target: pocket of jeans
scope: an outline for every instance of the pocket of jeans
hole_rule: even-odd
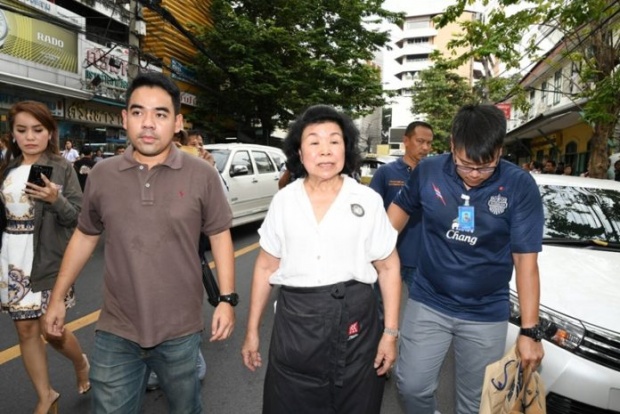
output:
[[[295,373],[301,375],[321,379],[327,378],[329,374],[329,364],[331,353],[330,323],[324,316],[320,315],[297,314],[286,307],[279,304],[274,323],[274,330],[272,342],[273,351],[272,356],[276,362],[283,365]]]

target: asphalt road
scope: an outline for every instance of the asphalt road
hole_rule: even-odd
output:
[[[233,237],[237,254],[236,265],[237,289],[242,299],[236,309],[237,324],[234,334],[225,342],[209,343],[205,334],[202,348],[207,364],[207,375],[202,385],[202,399],[205,413],[222,414],[234,413],[257,414],[261,413],[262,390],[265,367],[254,373],[243,367],[240,353],[247,317],[249,295],[252,270],[257,253],[257,225],[247,225],[233,230]],[[35,393],[24,369],[19,353],[17,338],[13,324],[7,314],[1,314],[0,322],[0,414],[32,414],[36,401]],[[92,350],[95,323],[101,304],[101,282],[103,271],[103,246],[101,242],[76,283],[77,306],[68,311],[67,319],[74,324],[73,329],[87,354]],[[70,363],[48,346],[49,369],[51,381],[56,390],[61,393],[59,413],[89,413],[89,397],[77,395],[74,372]],[[442,414],[453,414],[453,385],[452,364],[450,358],[442,372],[438,398],[438,408]],[[399,401],[394,380],[388,380],[382,407],[382,414],[399,414],[404,413]],[[143,413],[163,414],[168,412],[164,394],[160,391],[146,392]],[[261,353],[266,356],[274,312],[267,308],[264,316],[261,334]],[[210,324],[212,309],[205,300],[205,323]]]

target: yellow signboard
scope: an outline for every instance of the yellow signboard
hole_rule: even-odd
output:
[[[70,72],[77,73],[77,34],[52,24],[25,16],[6,10],[0,10],[0,53],[27,60],[54,68]]]

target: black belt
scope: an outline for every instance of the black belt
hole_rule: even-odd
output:
[[[349,281],[337,283],[336,284],[319,286],[309,287],[297,287],[282,285],[281,288],[283,290],[294,293],[311,293],[332,292],[336,289],[341,285],[348,287],[363,283],[356,280],[349,280]]]

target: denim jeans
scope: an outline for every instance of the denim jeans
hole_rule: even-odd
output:
[[[408,414],[434,414],[436,405],[435,394],[439,380],[439,372],[451,343],[454,348],[455,364],[456,414],[467,414],[478,413],[485,369],[487,365],[501,358],[504,352],[508,322],[476,322],[459,319],[445,315],[409,298],[401,326],[401,336],[399,346],[399,357],[396,368],[397,387]]]
[[[202,403],[200,397],[200,387],[196,370],[196,362],[201,340],[201,334],[197,333],[167,341],[151,348],[142,348],[138,344],[107,332],[97,331],[95,335],[94,348],[91,359],[90,378],[93,396],[93,414],[136,414],[140,412],[147,381],[147,372],[150,368],[158,375],[162,389],[166,396],[171,414],[202,414]]]

